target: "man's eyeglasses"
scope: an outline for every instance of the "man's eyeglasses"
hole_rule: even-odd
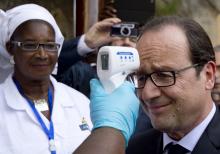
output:
[[[159,71],[153,72],[149,74],[140,74],[134,73],[129,75],[128,78],[130,81],[134,83],[135,88],[139,89],[144,88],[145,84],[146,84],[146,80],[150,77],[151,81],[158,87],[166,87],[174,85],[176,81],[176,74],[177,74],[188,69],[193,68],[199,66],[199,64],[194,64],[194,65],[183,68],[179,70],[171,71]]]
[[[11,41],[12,44],[15,44],[23,50],[28,51],[34,51],[38,50],[40,46],[42,46],[44,50],[52,52],[57,52],[60,47],[60,45],[54,42],[47,42],[43,43],[35,42],[23,42],[15,41]]]

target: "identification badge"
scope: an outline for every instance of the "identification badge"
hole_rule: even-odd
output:
[[[89,130],[90,130],[88,125],[84,117],[82,119],[82,124],[80,125],[79,126],[82,131]]]

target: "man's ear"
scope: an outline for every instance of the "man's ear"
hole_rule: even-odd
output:
[[[208,89],[212,89],[214,86],[215,80],[216,66],[215,62],[211,61],[210,61],[203,67],[205,67],[206,73],[206,88]]]
[[[13,51],[13,47],[11,43],[9,42],[6,43],[6,48],[8,52],[10,55],[14,55]]]

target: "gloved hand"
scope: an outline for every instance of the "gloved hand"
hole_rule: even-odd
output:
[[[94,127],[92,128],[95,129],[101,127],[112,127],[117,129],[121,131],[124,136],[127,145],[128,142],[135,128],[137,116],[138,116],[139,104],[139,100],[135,94],[134,91],[134,87],[131,83],[127,81],[123,83],[120,87],[114,90],[111,94],[107,94],[101,84],[97,79],[92,79],[90,82],[91,91],[90,100],[90,109],[91,119],[93,123]]]

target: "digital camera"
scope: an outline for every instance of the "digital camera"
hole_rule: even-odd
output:
[[[111,27],[111,31],[110,35],[112,36],[127,37],[137,37],[139,33],[139,24],[135,22],[124,22],[116,24]]]

